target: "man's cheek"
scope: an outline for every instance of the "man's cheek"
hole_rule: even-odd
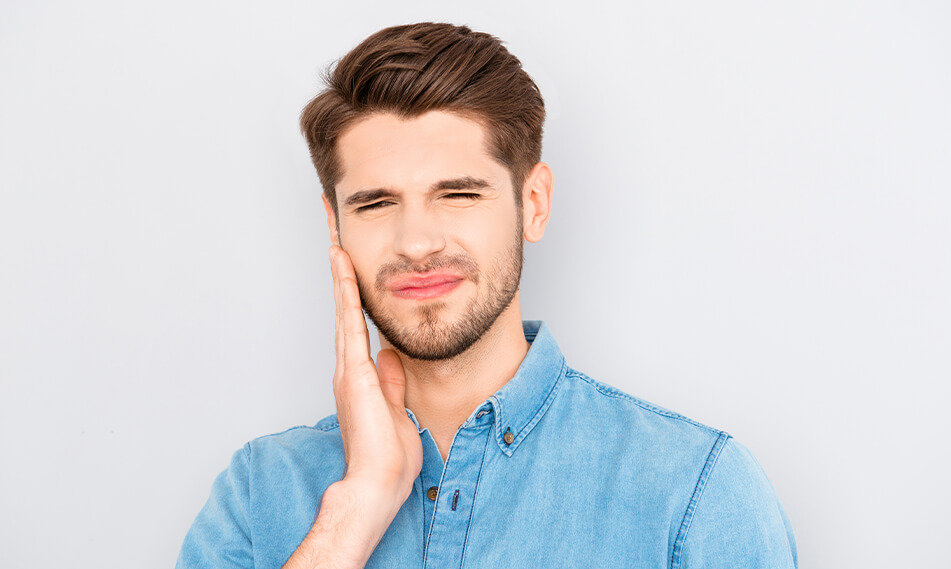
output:
[[[374,274],[370,269],[363,269],[356,272],[356,276],[358,285],[361,290],[372,291],[374,288],[375,283]]]

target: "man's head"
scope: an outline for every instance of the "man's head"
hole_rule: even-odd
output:
[[[448,111],[477,121],[489,131],[489,153],[511,171],[514,188],[519,189],[533,167],[541,158],[544,103],[538,88],[514,55],[510,54],[496,37],[464,27],[441,23],[419,23],[384,29],[370,36],[341,59],[326,76],[327,87],[304,108],[301,117],[301,127],[327,198],[333,208],[337,208],[336,192],[341,172],[338,150],[339,137],[358,121],[375,114],[390,113],[402,118],[413,118],[435,110]]]
[[[547,221],[552,176],[546,165],[539,163],[544,107],[537,87],[496,38],[447,24],[418,24],[386,29],[370,37],[339,61],[328,79],[328,88],[304,108],[301,123],[322,183],[332,237],[351,255],[365,309],[390,344],[415,359],[433,360],[451,358],[475,344],[517,298],[522,261],[522,239],[538,240]]]

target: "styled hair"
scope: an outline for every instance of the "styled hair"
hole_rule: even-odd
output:
[[[370,36],[328,69],[324,75],[325,89],[309,102],[302,111],[300,124],[325,194],[336,213],[336,184],[342,174],[337,148],[338,138],[355,122],[376,113],[391,113],[406,120],[434,110],[452,112],[481,124],[487,133],[488,150],[494,158],[510,170],[517,204],[521,204],[520,188],[533,167],[541,158],[544,103],[538,88],[515,56],[508,52],[499,39],[486,33],[474,32],[467,27],[441,23],[417,23],[386,28]]]

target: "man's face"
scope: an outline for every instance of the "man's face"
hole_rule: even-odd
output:
[[[484,130],[478,123],[446,112],[435,111],[407,121],[390,114],[376,114],[350,128],[337,142],[343,174],[337,185],[338,220],[337,227],[340,243],[350,256],[355,269],[364,308],[387,341],[407,356],[423,360],[448,359],[465,351],[488,330],[517,294],[522,264],[522,230],[521,207],[517,207],[509,170],[488,154]]]

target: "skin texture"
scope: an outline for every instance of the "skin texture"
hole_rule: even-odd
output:
[[[484,129],[476,122],[447,112],[433,111],[408,121],[389,114],[372,115],[351,127],[338,141],[343,174],[337,186],[338,212],[324,199],[332,242],[330,253],[336,304],[336,366],[333,385],[347,465],[345,477],[326,490],[314,527],[284,567],[362,567],[409,494],[423,462],[419,434],[403,408],[412,409],[422,427],[429,428],[444,458],[455,432],[474,408],[512,378],[528,349],[522,330],[518,288],[522,239],[534,242],[542,237],[549,216],[553,179],[547,164],[536,164],[520,190],[521,209],[517,205],[510,172],[487,153]],[[370,314],[385,330],[375,365],[371,357],[360,291]]]

